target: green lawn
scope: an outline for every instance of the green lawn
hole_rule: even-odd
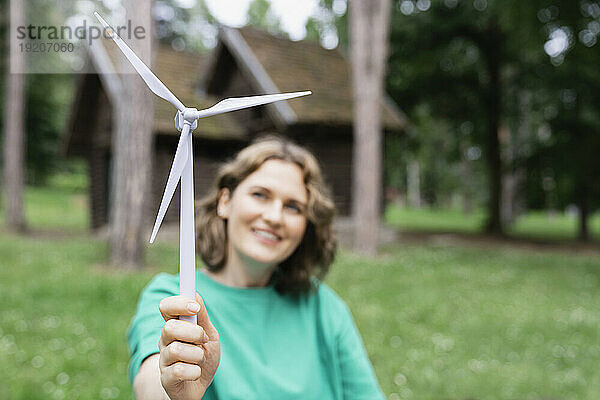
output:
[[[459,210],[453,209],[431,209],[427,208],[413,209],[391,206],[386,209],[385,220],[390,226],[394,226],[406,231],[477,233],[481,231],[485,221],[485,213],[481,210],[474,211],[470,214],[466,214]],[[550,240],[571,240],[576,238],[578,223],[576,216],[559,213],[550,213],[542,211],[532,211],[518,218],[507,230],[508,235],[517,238],[526,238]],[[600,240],[600,212],[591,216],[589,223],[591,235],[594,240]]]
[[[479,210],[468,215],[463,214],[460,210],[441,210],[422,208],[424,209],[413,209],[390,206],[386,210],[385,219],[388,224],[409,231],[413,230],[420,231],[458,232],[473,233],[480,231],[485,219],[484,213]]]
[[[600,375],[596,372],[600,361],[600,256],[518,250],[471,248],[424,245],[403,245],[387,251],[376,259],[357,258],[348,253],[341,253],[326,281],[349,303],[383,389],[389,399],[597,399],[600,392]],[[159,244],[150,248],[148,254],[149,269],[138,272],[112,271],[103,266],[107,258],[107,244],[85,234],[86,214],[85,195],[59,190],[28,190],[28,217],[33,227],[33,235],[26,238],[0,232],[0,360],[4,361],[0,373],[0,399],[94,399],[131,398],[131,389],[126,377],[128,354],[125,335],[139,292],[157,271],[177,272],[177,247]]]
[[[520,217],[508,232],[515,237],[533,237],[549,239],[557,239],[561,240],[568,239],[572,239],[577,237],[578,222],[576,217],[562,214],[553,214],[540,211],[535,212],[530,212],[525,215]],[[589,227],[593,240],[600,240],[600,213],[596,213],[589,219]]]

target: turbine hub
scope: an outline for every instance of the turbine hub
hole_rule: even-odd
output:
[[[190,125],[190,132],[197,128],[197,116],[198,110],[194,108],[186,108],[182,111],[178,111],[174,118],[175,126],[178,131],[181,131],[185,122],[188,122]]]

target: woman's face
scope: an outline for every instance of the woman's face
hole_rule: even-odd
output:
[[[278,264],[290,256],[301,242],[306,228],[306,219],[305,214],[308,198],[302,171],[298,165],[285,161],[274,159],[265,162],[255,171],[243,180],[232,193],[225,189],[221,194],[219,202],[219,211],[222,217],[227,219],[228,249],[228,263],[235,262],[258,264],[270,267]]]

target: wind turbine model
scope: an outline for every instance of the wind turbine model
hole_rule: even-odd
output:
[[[142,78],[153,93],[171,103],[178,111],[175,117],[175,126],[181,133],[177,148],[151,236],[150,243],[154,241],[178,182],[181,178],[180,231],[180,294],[191,299],[195,299],[196,288],[195,269],[195,238],[194,215],[193,172],[192,132],[197,126],[197,120],[205,117],[311,94],[309,91],[224,99],[208,109],[201,110],[185,107],[121,39],[96,11],[94,14],[104,27],[107,35],[112,38]],[[180,318],[196,324],[196,315],[192,316],[183,316]]]

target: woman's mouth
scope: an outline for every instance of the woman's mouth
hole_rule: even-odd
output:
[[[255,236],[261,240],[261,241],[269,243],[276,243],[280,241],[281,237],[274,233],[270,231],[254,228],[251,229],[251,230]]]

